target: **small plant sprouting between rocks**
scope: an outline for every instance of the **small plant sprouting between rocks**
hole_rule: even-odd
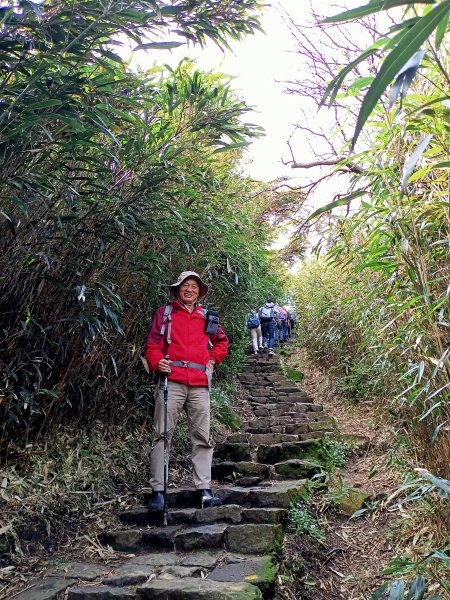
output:
[[[241,422],[239,417],[231,405],[229,398],[229,394],[225,386],[221,387],[213,388],[211,395],[212,419],[212,428],[216,429],[218,423],[233,431],[237,431],[239,429]]]
[[[290,529],[297,534],[306,534],[322,544],[325,544],[325,534],[320,527],[318,522],[310,513],[304,501],[300,499],[293,502],[288,514],[288,524]]]
[[[344,466],[351,451],[350,447],[343,442],[333,438],[326,438],[323,443],[323,449],[325,469],[328,473],[332,473],[335,469],[335,468]]]

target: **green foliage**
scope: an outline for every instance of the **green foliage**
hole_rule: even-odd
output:
[[[299,370],[287,367],[284,367],[284,372],[288,378],[297,383],[302,381],[305,375],[301,372]]]
[[[349,456],[351,450],[348,445],[337,439],[331,438],[324,439],[323,449],[324,465],[327,472],[331,474],[338,467],[344,466]]]
[[[429,10],[425,10],[423,16],[417,18],[417,11],[416,6],[424,3],[405,0],[395,0],[386,2],[382,1],[371,2],[365,6],[350,10],[333,17],[327,18],[326,22],[339,22],[353,20],[377,12],[398,6],[406,6],[405,15],[409,9],[413,10],[414,22],[407,20],[401,25],[391,27],[391,37],[385,36],[380,40],[390,51],[372,82],[363,100],[359,111],[352,142],[353,148],[364,125],[389,84],[396,78],[396,84],[393,88],[399,91],[403,87],[402,95],[404,95],[417,71],[418,65],[412,66],[410,62],[414,55],[420,52],[421,45],[426,42],[433,32],[437,30],[438,34],[435,46],[439,47],[447,30],[450,10],[450,0],[444,0]],[[323,103],[333,91],[335,97],[343,82],[342,76],[338,75],[329,86],[323,98]],[[370,48],[356,60],[356,64],[368,58],[373,52]],[[405,87],[405,76],[409,80]]]
[[[212,389],[211,398],[212,428],[214,429],[216,423],[224,426],[233,431],[237,431],[240,427],[241,421],[238,415],[234,410],[230,401],[230,395],[232,391],[229,386],[224,385],[223,387],[215,387]]]
[[[288,517],[288,527],[294,532],[299,535],[304,534],[308,535],[317,541],[322,544],[325,542],[325,534],[314,517],[310,513],[305,503],[300,500],[293,502],[289,510]]]
[[[181,2],[174,6],[152,1],[138,4],[78,2],[76,16],[64,2],[19,3],[16,9],[3,7],[0,52],[2,99],[0,119],[0,250],[1,377],[0,386],[2,426],[0,446],[32,444],[57,423],[101,417],[115,422],[124,403],[130,403],[130,412],[150,405],[147,377],[140,360],[153,309],[167,301],[167,287],[183,269],[196,269],[212,286],[206,305],[219,309],[225,330],[229,334],[231,354],[240,354],[241,322],[249,304],[258,301],[264,287],[281,289],[282,283],[272,266],[272,254],[262,248],[271,242],[272,231],[264,219],[264,200],[254,200],[255,184],[239,175],[238,162],[243,147],[262,131],[243,118],[250,108],[233,93],[225,76],[201,73],[187,61],[173,69],[153,68],[144,73],[134,74],[114,51],[124,37],[148,51],[173,47],[178,41],[145,43],[148,38],[155,40],[168,28],[179,38],[202,44],[209,38],[221,45],[259,28],[259,2],[217,3],[206,0],[192,4]],[[227,374],[225,364],[218,376]]]
[[[331,142],[333,174],[347,171],[348,185],[305,219],[307,228],[314,226],[320,237],[315,246],[321,259],[307,262],[294,283],[294,302],[301,307],[298,330],[312,358],[332,374],[338,390],[354,401],[374,401],[386,408],[386,416],[396,425],[397,440],[406,441],[421,465],[425,465],[432,477],[405,481],[404,498],[416,511],[425,510],[428,531],[438,548],[449,534],[447,489],[450,472],[450,449],[447,430],[450,418],[449,319],[449,245],[448,150],[450,117],[448,88],[450,60],[448,38],[450,2],[399,0],[375,0],[330,19],[328,23],[356,19],[371,45],[352,54],[337,33],[330,56],[336,65],[336,75],[331,82],[322,81],[322,103],[329,102],[336,114],[335,130],[319,132]],[[403,578],[401,573],[389,573],[399,579],[378,591],[374,598],[424,598],[438,588],[448,593],[448,581],[432,567],[425,572],[419,569]],[[395,7],[405,10],[391,12],[388,19],[364,21],[364,17]],[[364,126],[365,137],[359,154],[348,156],[349,147],[354,145]],[[336,499],[347,495],[343,485],[332,491]],[[376,499],[358,514],[378,508]],[[345,39],[356,39],[351,30],[344,33]],[[316,158],[324,164],[330,159],[328,154]],[[426,592],[419,574],[430,582]],[[392,82],[389,98],[384,93]],[[327,40],[333,36],[327,29]]]
[[[190,456],[192,443],[190,439],[187,418],[183,411],[173,433],[171,448],[172,457],[180,457],[182,461],[188,456]]]
[[[430,551],[423,559],[416,561],[398,558],[391,562],[385,570],[383,574],[402,578],[384,584],[371,596],[371,600],[379,600],[382,598],[389,600],[403,600],[405,592],[409,593],[406,597],[410,600],[440,600],[444,598],[439,594],[424,595],[429,589],[426,575],[431,570],[436,569],[436,563],[442,563],[438,566],[444,565],[443,571],[448,570],[450,563],[450,556],[444,552],[438,551]],[[450,581],[441,580],[446,591],[450,591]],[[409,583],[405,584],[404,577],[408,577]],[[411,580],[409,579],[411,575],[416,576]]]
[[[297,328],[302,346],[306,348],[310,356],[320,365],[334,372],[337,389],[354,401],[382,396],[385,387],[389,386],[390,362],[377,345],[374,329],[377,325],[376,318],[377,298],[368,297],[363,282],[358,282],[352,274],[338,266],[319,260],[312,260],[305,264],[293,282],[293,291],[296,304],[303,307],[297,316],[298,323]],[[364,293],[368,305],[361,305],[361,298]]]

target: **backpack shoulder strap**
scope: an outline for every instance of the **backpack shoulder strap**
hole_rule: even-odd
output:
[[[171,344],[171,333],[172,321],[171,317],[172,309],[173,308],[171,304],[165,306],[162,325],[160,332],[161,335],[164,336],[167,327],[167,332],[166,336],[167,344]]]

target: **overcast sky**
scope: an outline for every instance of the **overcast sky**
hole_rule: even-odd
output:
[[[193,57],[201,69],[219,71],[235,77],[231,85],[247,103],[255,108],[255,112],[247,115],[246,119],[263,127],[267,136],[252,143],[243,162],[243,169],[245,173],[261,181],[269,181],[281,176],[295,176],[299,173],[282,164],[282,160],[289,160],[290,156],[286,142],[292,134],[294,124],[301,117],[299,96],[284,93],[284,80],[301,79],[301,66],[299,57],[295,52],[295,42],[290,34],[284,15],[288,14],[296,24],[309,20],[310,0],[275,0],[265,11],[262,21],[265,34],[258,33],[232,45],[233,52],[220,50],[212,43],[203,49],[184,46],[170,52],[162,51],[146,53],[137,51],[134,59],[144,66],[156,60],[174,66],[184,56]],[[336,0],[317,0],[313,3],[324,14],[335,14],[340,12]],[[303,161],[312,158],[302,140],[297,136],[294,143],[296,161]],[[341,0],[340,6],[350,8],[367,3],[363,0]],[[311,107],[311,119],[322,118],[317,116],[315,108]]]

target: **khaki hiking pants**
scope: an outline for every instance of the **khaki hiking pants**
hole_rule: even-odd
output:
[[[252,341],[253,349],[254,352],[257,353],[259,349],[263,346],[262,339],[261,325],[259,327],[251,329],[250,332]]]
[[[167,440],[169,453],[173,433],[181,411],[184,407],[187,417],[190,437],[192,445],[191,457],[193,468],[193,480],[196,489],[209,489],[211,485],[211,467],[213,452],[213,442],[210,436],[210,399],[208,387],[190,386],[168,380],[167,427]],[[150,484],[153,491],[163,491],[164,487],[164,412],[163,383],[158,386],[156,394],[154,419],[153,424],[154,436],[151,454],[151,471]]]

